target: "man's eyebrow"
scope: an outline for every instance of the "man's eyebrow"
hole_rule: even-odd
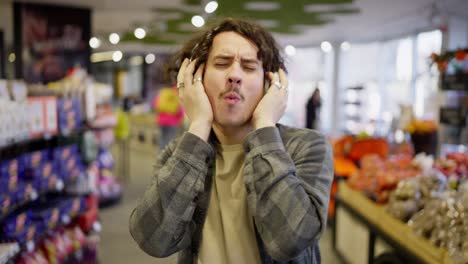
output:
[[[233,56],[227,55],[218,55],[214,56],[214,59],[219,59],[230,60],[234,58]]]
[[[215,57],[214,55],[214,60],[220,59],[221,60],[231,60],[235,57],[234,56],[228,55],[216,55]],[[241,62],[244,63],[250,63],[259,64],[259,60],[258,59],[250,58],[241,58]]]
[[[243,58],[242,57],[241,62],[246,63],[251,63],[258,64],[261,62],[257,59],[249,58]]]

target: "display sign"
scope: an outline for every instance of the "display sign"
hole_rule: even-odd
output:
[[[441,107],[440,110],[440,122],[444,124],[455,126],[457,127],[462,125],[464,121],[464,117],[461,114],[461,108],[455,107]]]
[[[58,80],[64,77],[71,68],[78,65],[85,69],[89,69],[90,48],[88,44],[90,37],[91,25],[90,27],[91,12],[89,9],[65,7],[60,6],[36,4],[24,3],[14,3],[15,47],[15,52],[17,56],[16,71],[16,78],[22,78],[28,83],[46,83]]]
[[[458,73],[454,75],[443,74],[442,77],[442,84],[441,86],[442,90],[453,90],[464,91],[468,91],[468,73]]]

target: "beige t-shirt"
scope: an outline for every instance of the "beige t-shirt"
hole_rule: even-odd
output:
[[[221,145],[218,153],[216,157],[216,172],[213,180],[210,200],[206,219],[202,232],[202,239],[198,257],[198,264],[221,263],[260,263],[260,257],[256,240],[253,221],[252,217],[248,209],[246,189],[244,183],[243,170],[244,166],[245,154],[241,143],[238,145]]]

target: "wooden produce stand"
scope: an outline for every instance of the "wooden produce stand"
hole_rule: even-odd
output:
[[[340,182],[338,194],[336,200],[335,220],[333,222],[333,248],[343,261],[347,263],[353,263],[353,261],[345,258],[343,253],[337,247],[337,243],[340,235],[338,232],[356,228],[350,225],[340,226],[339,218],[350,214],[357,222],[368,230],[368,240],[364,242],[367,244],[367,263],[374,263],[376,239],[380,239],[390,246],[393,250],[404,263],[452,263],[447,250],[435,246],[428,240],[415,234],[411,228],[405,223],[393,217],[385,211],[385,207],[374,202],[361,193],[352,189],[344,182]],[[353,242],[359,243],[358,238],[353,237]]]

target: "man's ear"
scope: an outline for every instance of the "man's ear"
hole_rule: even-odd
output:
[[[270,81],[268,77],[267,77],[265,73],[264,80],[264,95],[266,94],[270,86]]]

